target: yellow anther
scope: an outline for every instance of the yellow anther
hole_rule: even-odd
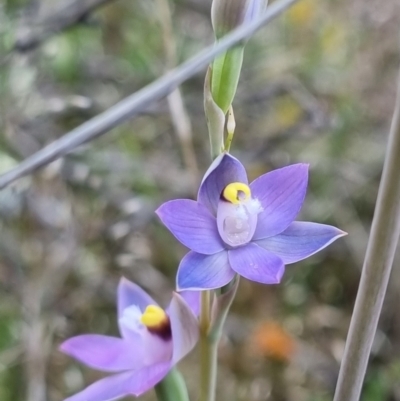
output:
[[[146,327],[150,328],[154,328],[158,327],[164,323],[167,319],[167,316],[164,310],[158,306],[154,305],[150,305],[148,306],[147,306],[140,320]]]
[[[234,182],[226,186],[222,194],[224,199],[234,204],[239,204],[244,201],[250,198],[251,194],[250,188],[247,185],[243,183],[238,182]]]

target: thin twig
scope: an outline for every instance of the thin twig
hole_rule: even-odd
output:
[[[396,104],[390,132],[385,161],[373,221],[358,292],[338,381],[334,401],[358,401],[359,399],[370,353],[385,295],[396,249],[400,233],[400,182],[399,178],[400,164],[400,76],[399,78]]]
[[[192,183],[191,187],[194,195],[196,195],[198,184],[198,169],[195,151],[194,152],[192,125],[184,103],[180,89],[176,88],[167,98],[169,108],[172,122],[181,147],[184,163],[186,167],[190,172],[192,177]],[[171,12],[168,0],[158,0],[158,7],[160,15],[160,21],[167,67],[166,72],[176,67],[177,62],[176,51],[176,41],[173,33]]]
[[[24,26],[20,32],[17,32],[17,37],[12,49],[15,51],[24,51],[31,50],[38,46],[52,35],[59,33],[72,27],[72,26],[81,22],[91,13],[100,7],[115,0],[72,0],[42,19],[28,26]]]
[[[0,176],[0,189],[19,178],[32,172],[56,159],[69,153],[81,145],[102,135],[128,119],[133,117],[153,102],[169,94],[179,85],[207,66],[215,57],[245,39],[249,38],[257,31],[298,0],[280,0],[273,3],[260,18],[237,28],[215,45],[211,45],[189,60],[134,94],[124,99],[104,112],[71,131],[26,159],[13,169]]]

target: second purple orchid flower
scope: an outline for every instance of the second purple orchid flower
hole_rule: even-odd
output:
[[[122,338],[93,334],[80,335],[66,340],[60,347],[61,351],[77,359],[90,367],[113,374],[94,383],[82,391],[66,399],[65,401],[111,401],[130,395],[138,396],[152,388],[166,376],[173,366],[192,350],[198,339],[198,325],[196,316],[199,312],[200,298],[198,292],[184,292],[180,294],[174,293],[170,304],[165,311],[144,291],[137,285],[123,278],[120,282],[118,289],[118,322]]]
[[[302,260],[316,253],[346,233],[333,226],[309,222],[294,221],[302,206],[305,197],[308,181],[308,164],[295,164],[264,174],[249,184],[244,166],[235,158],[226,152],[217,157],[206,173],[199,190],[197,201],[182,199],[166,202],[156,211],[160,219],[179,241],[191,250],[181,261],[177,275],[177,290],[204,290],[220,288],[226,285],[232,280],[236,273],[250,280],[266,284],[275,284],[280,282],[286,265]]]

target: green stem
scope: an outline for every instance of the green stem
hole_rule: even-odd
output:
[[[200,396],[199,401],[215,401],[216,384],[217,372],[217,356],[218,340],[208,336],[200,339],[200,367],[201,371],[200,386]]]
[[[200,333],[200,396],[199,401],[214,401],[215,399],[216,382],[217,372],[217,349],[219,338],[214,336],[210,335],[211,311],[211,291],[203,291],[201,295]]]
[[[155,386],[155,390],[157,397],[158,401],[189,401],[189,397],[185,382],[180,372],[174,367],[168,374],[160,383]]]
[[[351,322],[344,355],[339,375],[334,401],[358,401],[360,396],[368,361],[380,314],[400,233],[400,181],[399,177],[400,167],[400,78],[399,81],[397,99],[389,137],[386,156],[369,240],[354,311]]]

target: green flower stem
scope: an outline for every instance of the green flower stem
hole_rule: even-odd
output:
[[[209,337],[204,337],[200,339],[200,354],[201,352],[200,361],[201,376],[200,385],[200,396],[199,401],[215,401],[216,384],[217,372],[217,355],[218,341]]]
[[[200,332],[200,396],[199,401],[215,401],[215,395],[217,371],[217,348],[219,339],[214,336],[210,335],[211,313],[211,291],[202,291],[201,296]]]
[[[391,127],[382,176],[369,240],[358,292],[351,322],[344,355],[339,375],[334,401],[358,401],[359,399],[371,349],[383,303],[395,253],[400,233],[400,181],[399,177],[400,167],[400,78],[399,80],[396,105]]]
[[[174,367],[168,374],[160,383],[155,386],[155,390],[157,397],[158,401],[189,401],[189,397],[185,382],[180,372]]]

